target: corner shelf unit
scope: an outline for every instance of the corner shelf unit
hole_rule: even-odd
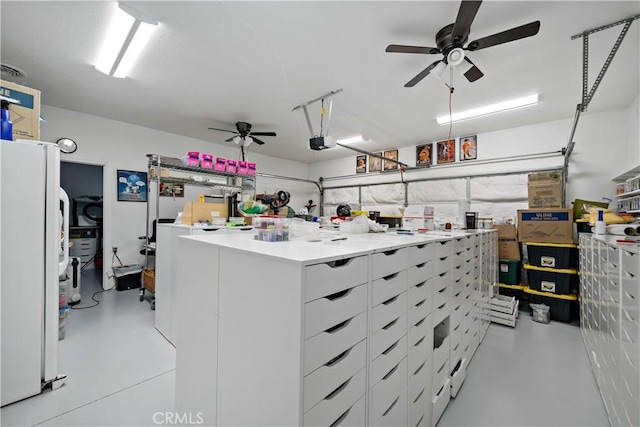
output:
[[[631,214],[640,214],[640,175],[635,176],[635,177],[625,180],[624,185],[624,193],[615,196],[618,212],[623,212]]]
[[[234,173],[224,172],[192,166],[185,166],[181,159],[155,154],[147,154],[148,162],[148,194],[146,206],[146,235],[144,268],[149,267],[149,249],[152,249],[150,239],[153,232],[149,227],[151,216],[150,210],[151,194],[151,183],[155,181],[155,222],[159,223],[160,188],[162,184],[204,187],[215,190],[220,190],[228,196],[234,196],[245,191],[255,191],[255,176],[241,175]],[[144,300],[145,286],[141,283],[140,292],[140,301]],[[152,300],[151,309],[155,309],[155,300]]]

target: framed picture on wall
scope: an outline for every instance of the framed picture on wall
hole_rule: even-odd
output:
[[[476,134],[471,136],[468,136],[460,138],[460,160],[462,161],[469,160],[473,160],[477,159],[477,138]]]
[[[382,160],[378,157],[373,156],[369,156],[369,172],[374,172],[383,170],[382,169]],[[380,156],[382,156],[382,152],[376,152],[372,154],[374,154]]]
[[[437,142],[437,163],[440,164],[447,163],[451,163],[455,162],[455,138],[450,140]]]
[[[432,143],[425,144],[416,146],[416,166],[420,167],[421,166],[430,166],[432,161]]]
[[[365,155],[358,155],[356,158],[356,173],[358,174],[362,173],[366,173],[366,164],[367,156]]]
[[[117,201],[142,202],[147,202],[147,173],[143,172],[123,170],[117,170]]]
[[[397,170],[398,168],[398,163],[394,161],[388,160],[384,160],[384,170]],[[392,150],[384,151],[384,157],[389,159],[398,160],[398,150],[396,149],[397,150]]]

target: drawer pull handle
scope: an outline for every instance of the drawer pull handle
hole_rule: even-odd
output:
[[[333,398],[347,387],[350,382],[352,378],[349,378],[349,379],[339,386],[325,397],[325,400],[329,400],[333,399]]]
[[[386,301],[382,302],[383,305],[388,305],[396,301],[399,297],[399,295],[397,295],[391,298]]]
[[[457,325],[454,329],[454,332],[458,330],[460,328],[461,324]]]
[[[426,361],[422,363],[413,374],[414,375],[416,375],[422,370],[426,363]]]
[[[441,293],[441,294],[446,292],[448,288],[448,286],[445,286],[445,287],[439,290],[438,292]]]
[[[416,398],[413,402],[413,403],[417,403],[419,399],[420,399],[423,394],[425,390],[426,389],[423,389]]]
[[[388,415],[393,408],[395,406],[399,399],[399,396],[398,396],[387,410],[383,413],[383,417]]]
[[[417,268],[423,268],[426,264],[426,262],[422,262],[424,263],[417,264],[416,267]]]
[[[352,290],[353,289],[348,289],[346,290],[337,292],[327,296],[323,298],[325,298],[331,301],[341,298],[349,294]]]
[[[341,415],[337,420],[330,425],[330,427],[335,427],[339,426],[342,421],[347,417],[350,412],[351,408],[348,408],[346,412]]]
[[[391,280],[397,277],[399,273],[397,272],[398,273],[391,274],[382,278],[386,281]]]
[[[347,350],[346,350],[335,357],[326,363],[325,366],[330,367],[332,366],[345,357],[350,353],[351,349],[351,348]]]
[[[426,320],[426,319],[426,317],[424,318],[419,321],[413,326],[418,327]]]
[[[421,425],[424,418],[424,414],[417,423],[416,426],[417,427]]]
[[[416,248],[421,249],[423,249],[426,245],[427,244],[422,244],[420,245],[416,245]]]
[[[418,303],[414,305],[416,306],[414,307],[419,307],[423,305],[426,301],[426,299],[423,300]]]
[[[440,277],[444,277],[448,272],[446,271],[440,274],[439,275]]]
[[[400,340],[399,340],[394,343],[388,348],[386,350],[382,352],[382,354],[387,355],[398,345]]]
[[[425,340],[426,336],[423,336],[415,345],[414,343],[414,347],[416,347],[420,346],[421,343]]]
[[[439,243],[443,246],[448,244],[450,242],[448,241],[439,241],[441,242],[437,242]]]
[[[324,331],[325,332],[331,334],[335,333],[336,332],[341,329],[345,328],[351,321],[353,319],[348,319]]]
[[[635,300],[635,297],[629,293],[625,290],[625,294],[627,298],[634,300]]]
[[[427,281],[426,280],[422,282],[414,286],[417,288],[419,288],[425,285]]]
[[[396,254],[398,251],[398,249],[394,249],[396,250],[392,250],[381,252],[386,256],[388,256]]]
[[[444,384],[440,389],[436,395],[436,396],[440,397],[442,392],[443,392],[445,387],[444,388]]]
[[[390,370],[382,379],[383,380],[387,380],[398,368],[400,364],[401,363],[399,363]]]
[[[452,376],[452,377],[460,370],[462,365],[463,359],[460,359],[452,370],[450,376]]]
[[[392,321],[386,325],[382,327],[382,329],[387,330],[393,326],[398,322],[399,318],[396,318],[396,319]]]
[[[627,311],[628,310],[623,310],[623,311],[625,315],[629,321],[634,322],[637,320],[633,318]]]
[[[453,350],[454,351],[455,351],[459,348],[460,344],[461,343],[458,343]]]
[[[626,277],[627,275],[627,278],[632,278],[632,279],[636,277],[635,275],[625,270],[623,270]]]
[[[341,267],[346,265],[350,263],[353,259],[354,258],[351,258],[347,259],[343,259],[330,262],[329,262],[325,264],[329,266],[332,268]]]

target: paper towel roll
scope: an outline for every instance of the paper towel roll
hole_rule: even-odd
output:
[[[606,227],[607,234],[615,235],[628,236],[635,236],[639,235],[638,230],[640,227],[637,227],[624,224],[613,224]]]

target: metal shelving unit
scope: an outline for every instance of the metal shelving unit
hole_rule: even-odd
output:
[[[214,190],[219,190],[226,196],[233,196],[244,191],[255,191],[255,177],[219,171],[192,166],[187,166],[183,164],[181,159],[155,154],[147,154],[148,162],[148,191],[154,181],[155,185],[155,217],[156,225],[159,221],[160,191],[161,184],[166,184],[203,187]],[[151,195],[149,191],[146,207],[146,231],[144,268],[149,268],[149,255],[151,231],[149,226],[151,217],[150,207]],[[143,280],[140,289],[140,302],[144,299],[145,290],[153,291],[146,288]],[[151,308],[155,310],[155,297],[151,303]]]

